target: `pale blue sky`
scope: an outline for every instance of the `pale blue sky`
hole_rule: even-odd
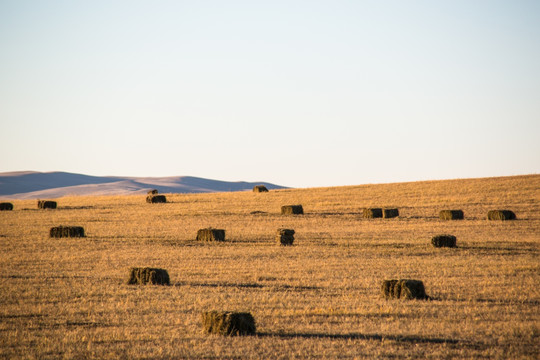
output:
[[[540,173],[540,1],[82,1],[0,1],[0,172],[21,170],[66,171],[97,175],[156,176],[188,175],[224,180],[268,181],[289,186],[304,187]]]

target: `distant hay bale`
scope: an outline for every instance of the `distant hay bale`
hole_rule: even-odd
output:
[[[510,210],[490,210],[487,216],[488,220],[515,220],[516,216],[514,212]]]
[[[50,237],[58,238],[69,237],[85,237],[85,235],[84,228],[80,226],[60,226],[56,227],[52,227],[50,230]]]
[[[302,205],[286,205],[281,207],[281,213],[282,215],[299,214],[304,214],[303,208]]]
[[[430,298],[426,295],[424,285],[422,281],[418,280],[401,279],[399,280],[383,280],[381,287],[381,293],[383,298],[390,299],[428,299]]]
[[[156,189],[152,189],[148,191],[147,194],[150,195],[154,195],[158,194],[158,190]]]
[[[366,218],[382,218],[383,214],[382,208],[367,208],[363,210],[363,217]]]
[[[452,247],[450,248],[456,247],[457,238],[455,236],[447,234],[440,234],[442,235],[437,235],[432,238],[431,242],[433,246],[438,247]]]
[[[268,192],[268,188],[267,190],[266,186],[262,185],[256,185],[255,187],[254,185],[253,192],[260,193],[264,192]]]
[[[166,203],[167,201],[165,196],[163,195],[153,195],[151,194],[146,197],[146,202],[149,203]]]
[[[460,220],[464,219],[464,214],[462,210],[441,210],[439,214],[440,219],[445,220]]]
[[[130,269],[130,273],[129,278],[127,284],[132,285],[138,284],[143,285],[147,284],[162,285],[170,285],[170,280],[168,272],[166,270],[158,268],[140,267],[135,267]]]
[[[251,314],[246,312],[211,311],[202,313],[202,319],[203,331],[208,334],[213,334],[233,336],[244,335],[254,335],[256,332],[255,320]]]
[[[0,211],[9,211],[13,210],[13,204],[9,202],[3,202],[1,203],[0,204]]]
[[[291,229],[278,229],[277,232],[276,239],[278,243],[279,244],[284,246],[291,245],[293,244],[295,231]]]
[[[41,209],[56,209],[57,207],[57,202],[53,201],[45,200],[38,200],[38,208]]]
[[[383,218],[392,218],[397,217],[399,216],[399,212],[398,209],[392,208],[390,209],[383,209],[382,214],[383,212]]]
[[[221,229],[207,228],[206,229],[202,229],[198,230],[196,240],[199,241],[225,241],[225,230]]]

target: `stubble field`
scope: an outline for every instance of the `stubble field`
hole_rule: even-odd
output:
[[[540,351],[540,175],[274,191],[267,193],[167,194],[168,204],[146,204],[145,196],[67,197],[58,199],[58,210],[38,210],[35,200],[12,201],[16,209],[0,212],[0,355],[4,358],[383,358],[538,358]],[[256,336],[227,337],[202,334],[200,313],[207,310],[250,311],[258,326]],[[432,300],[384,300],[379,293],[381,280],[405,278],[422,280]],[[137,266],[165,268],[171,277],[171,286],[127,286],[128,269]],[[198,229],[210,226],[226,230],[226,243],[201,243],[194,240]],[[84,226],[86,238],[49,238],[49,228],[60,225]],[[401,213],[398,219],[366,219],[361,216],[364,207],[397,207]],[[277,246],[274,233],[280,226],[296,230],[294,247]],[[458,248],[435,248],[429,244],[432,236],[444,233],[456,235]],[[487,221],[486,214],[491,209],[511,209],[519,219],[512,221]],[[442,209],[463,209],[465,220],[443,221],[437,216]],[[302,204],[306,215],[280,215],[281,205]]]

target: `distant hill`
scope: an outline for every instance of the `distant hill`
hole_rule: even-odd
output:
[[[63,172],[12,172],[0,173],[0,199],[20,199],[55,198],[64,196],[83,195],[121,195],[146,193],[150,189],[156,189],[161,193],[203,193],[240,191],[251,190],[253,186],[261,184],[270,189],[282,189],[286,187],[264,182],[230,182],[186,176],[160,177],[118,177],[114,176],[102,177]]]

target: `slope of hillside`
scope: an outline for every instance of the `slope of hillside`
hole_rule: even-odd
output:
[[[252,189],[254,185],[263,184],[270,189],[281,189],[285,187],[265,182],[230,182],[186,176],[164,177],[102,177],[62,172],[50,172],[46,173],[36,172],[12,172],[8,173],[0,173],[0,197],[7,199],[21,199],[54,198],[65,196],[110,195],[142,194],[151,189],[156,189],[162,193],[197,193],[243,191]]]

